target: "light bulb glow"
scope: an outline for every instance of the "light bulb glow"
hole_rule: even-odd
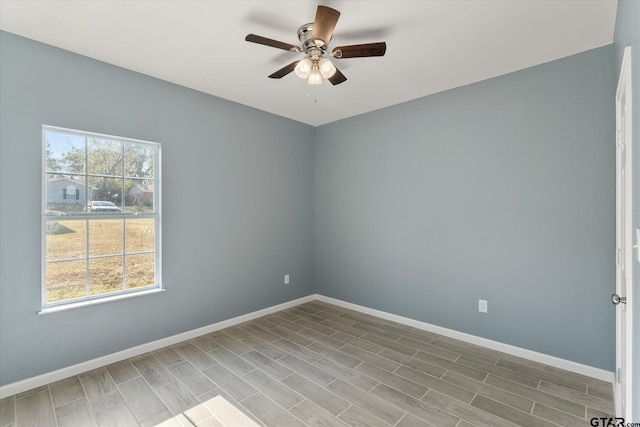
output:
[[[308,84],[314,85],[318,85],[322,84],[322,80],[323,80],[322,76],[318,68],[314,66],[309,75],[308,80]]]
[[[319,62],[318,64],[320,73],[321,73],[322,77],[326,78],[327,79],[331,78],[336,72],[336,68],[331,62],[331,61],[326,58],[322,58]]]
[[[300,60],[294,69],[295,74],[300,78],[304,79],[308,78],[312,68],[312,62],[307,58],[303,58],[305,59]]]

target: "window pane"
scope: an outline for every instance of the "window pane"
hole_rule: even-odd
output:
[[[123,256],[117,256],[115,257],[98,258],[89,260],[89,291],[90,295],[95,295],[120,291],[124,289],[123,274]]]
[[[46,257],[47,261],[73,258],[82,258],[86,257],[86,221],[82,220],[65,220],[61,221],[47,221],[46,226]]]
[[[89,174],[94,174],[116,176],[122,176],[123,172],[122,165],[123,161],[122,152],[122,142],[91,137],[88,140],[87,170]]]
[[[46,157],[46,172],[84,173],[85,159],[85,140],[84,136],[73,134],[69,134],[51,130],[45,131]]]
[[[143,219],[127,219],[125,224],[126,230],[126,253],[146,251],[155,251],[155,218],[145,218]]]
[[[86,260],[79,261],[52,262],[46,264],[46,299],[47,303],[51,303],[71,299],[86,297]]]
[[[89,220],[89,257],[95,256],[121,254],[123,253],[123,220],[120,219],[116,220]]]
[[[131,143],[127,142],[125,145],[125,150],[124,175],[128,177],[147,178],[154,178],[154,147],[144,144]]]
[[[143,180],[125,179],[125,212],[131,212],[150,213],[154,211],[154,184],[153,180]]]
[[[155,254],[151,253],[147,254],[127,255],[126,259],[126,283],[128,289],[146,286],[150,286],[155,284]]]
[[[89,183],[91,191],[91,196],[89,204],[89,212],[112,213],[117,213],[121,212],[122,202],[123,180],[117,178],[97,177],[89,177]]]

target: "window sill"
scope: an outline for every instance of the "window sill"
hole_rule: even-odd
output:
[[[87,300],[45,307],[36,313],[39,315],[44,315],[84,307],[97,305],[105,303],[153,294],[164,292],[166,290],[162,288],[156,288],[147,290],[127,293]]]

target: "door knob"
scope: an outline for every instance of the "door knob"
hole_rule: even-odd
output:
[[[626,304],[626,297],[621,297],[617,294],[613,293],[611,297],[611,302],[615,305],[617,305],[621,303]]]

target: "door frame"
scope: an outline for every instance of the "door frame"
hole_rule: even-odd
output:
[[[632,399],[632,373],[633,303],[632,293],[633,277],[633,249],[632,210],[632,120],[631,47],[625,47],[615,98],[616,104],[616,293],[622,297],[626,297],[626,304],[619,304],[616,308],[616,372],[614,386],[614,397],[617,415],[631,421]],[[625,158],[624,194],[621,194],[621,184],[620,180],[622,164],[622,160],[620,144],[624,144]],[[624,268],[626,275],[626,289],[621,289],[620,263]],[[618,219],[623,205],[625,219],[622,225]],[[620,247],[621,232],[625,238],[624,247]],[[624,390],[619,378],[620,372],[624,375]],[[621,330],[623,315],[625,320],[625,331]],[[622,115],[624,110],[624,121]]]

